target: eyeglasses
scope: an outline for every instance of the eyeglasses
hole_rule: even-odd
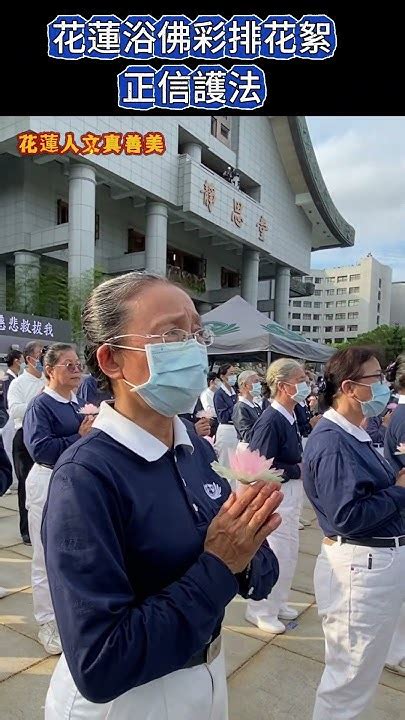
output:
[[[384,373],[383,372],[379,372],[379,373],[370,374],[363,376],[360,377],[359,380],[368,379],[374,378],[377,383],[379,381],[383,385],[386,381],[386,377]],[[351,381],[356,383],[359,381],[353,380]]]
[[[112,337],[104,342],[114,345],[113,341],[128,337],[140,337],[149,340],[155,339],[160,340],[164,343],[169,343],[178,342],[183,343],[190,339],[194,339],[201,344],[208,346],[212,345],[214,339],[214,335],[210,329],[206,328],[201,328],[193,333],[189,333],[182,329],[175,328],[162,334],[150,334],[146,335],[138,334],[128,334]]]
[[[69,372],[73,373],[74,371],[83,372],[83,367],[81,363],[79,362],[73,363],[68,361],[68,362],[60,364],[57,364],[53,367],[63,367],[69,371]]]

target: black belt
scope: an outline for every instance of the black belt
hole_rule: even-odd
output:
[[[54,468],[55,467],[44,463],[37,463],[40,467],[43,467],[53,470]]]
[[[352,539],[340,537],[340,542],[343,544],[360,545],[358,546],[373,547],[392,548],[398,546],[405,546],[405,535],[395,538],[370,538]],[[329,536],[329,540],[338,541],[338,536]]]
[[[199,651],[192,656],[189,661],[185,664],[183,669],[187,669],[198,665],[205,664],[209,664],[218,657],[221,650],[222,641],[221,634],[218,634],[215,638],[200,651]]]

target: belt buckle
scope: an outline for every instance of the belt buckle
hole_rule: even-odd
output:
[[[219,655],[221,650],[221,641],[222,639],[220,634],[207,648],[207,661],[206,659],[207,664],[211,664]]]

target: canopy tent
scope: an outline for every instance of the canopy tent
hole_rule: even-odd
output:
[[[233,298],[202,316],[203,325],[209,327],[215,335],[214,344],[207,349],[210,354],[238,354],[271,351],[279,354],[320,363],[326,362],[335,351],[331,348],[308,340],[298,333],[286,329],[256,309],[239,296]]]

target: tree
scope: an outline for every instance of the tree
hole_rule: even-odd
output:
[[[344,349],[353,345],[367,345],[379,347],[385,357],[385,361],[388,363],[392,362],[398,355],[405,351],[405,327],[396,324],[392,326],[388,325],[381,326],[372,331],[360,335],[356,338],[351,339],[346,342],[335,344],[336,349]]]

